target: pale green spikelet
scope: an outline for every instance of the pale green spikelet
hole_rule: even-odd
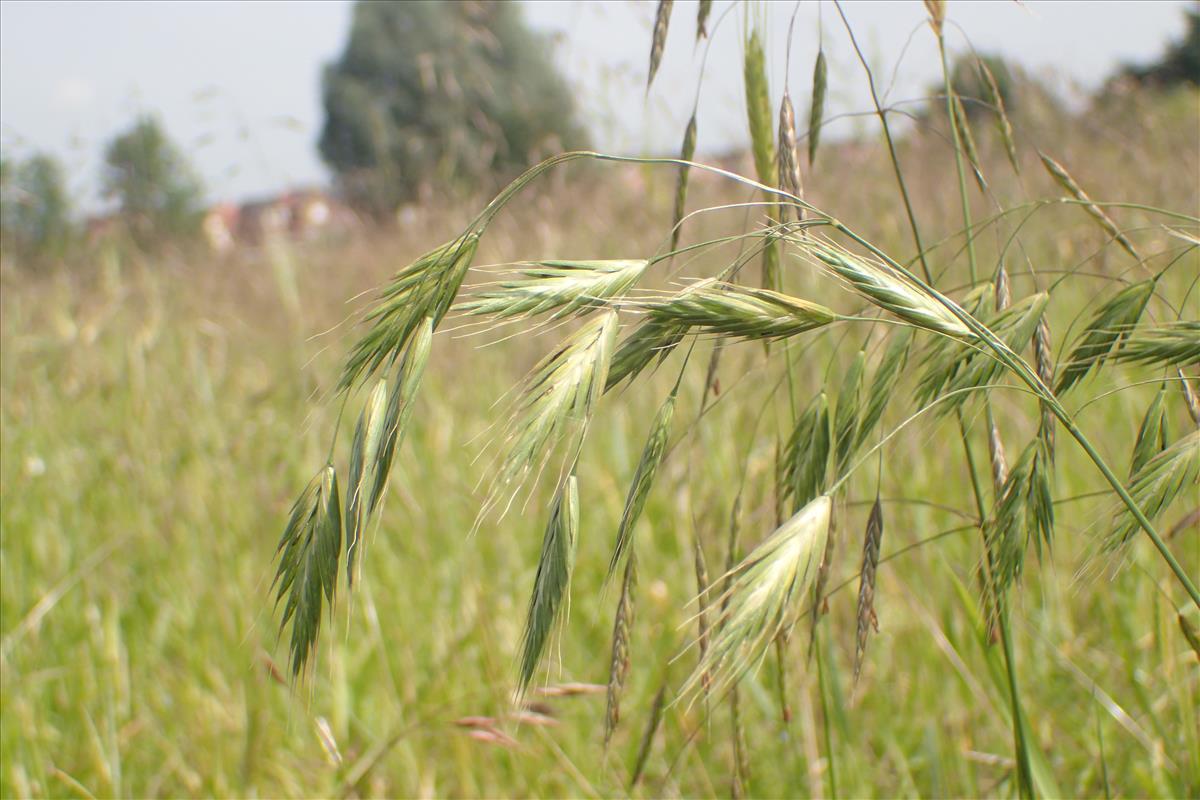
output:
[[[776,161],[770,97],[762,42],[757,30],[752,30],[744,46],[744,75],[745,95],[756,177],[759,183],[769,187],[774,186],[776,174]],[[772,238],[768,238],[763,248],[763,264],[762,287],[777,291],[780,287],[778,247]],[[768,217],[774,222],[777,218],[777,213],[772,205],[767,211]],[[775,200],[775,195],[764,192],[764,200],[771,202]]]
[[[719,693],[760,662],[773,640],[793,625],[816,577],[829,533],[832,502],[830,497],[823,495],[813,500],[776,530],[731,571],[732,584],[721,600],[728,603],[722,610],[719,629],[712,638],[708,652],[685,684],[684,692],[693,690],[707,673],[712,676],[714,691]]]
[[[641,514],[669,440],[677,392],[673,390],[659,409],[652,424],[627,495],[619,526],[615,547],[608,568],[608,578],[611,578],[630,545],[634,528]]]
[[[1162,384],[1147,410],[1141,422],[1131,457],[1130,477],[1135,476],[1150,459],[1167,448],[1169,441],[1165,403],[1167,384]]]
[[[808,132],[808,153],[810,169],[815,162],[815,158],[821,133],[827,84],[827,66],[826,59],[823,49],[819,49],[815,60],[813,78],[813,85]]]
[[[673,0],[660,0],[657,6],[653,32],[647,86],[648,91],[658,69],[665,49],[671,12],[673,7]]]
[[[1200,321],[1181,320],[1154,325],[1138,326],[1129,331],[1121,347],[1113,356],[1115,361],[1132,362],[1155,366],[1176,367],[1194,366],[1200,364]]]
[[[1047,155],[1039,152],[1044,167],[1054,180],[1083,205],[1084,209],[1112,239],[1122,246],[1139,263],[1142,259],[1130,240],[1124,235],[1107,213],[1094,203],[1069,173],[1063,165]]]
[[[856,436],[855,448],[861,447],[874,432],[882,417],[884,410],[897,402],[894,390],[905,365],[912,338],[912,328],[901,328],[891,333],[888,347],[873,376],[869,390],[866,394],[865,403]]]
[[[690,168],[690,164],[685,163],[678,166],[673,218],[672,222],[671,247],[672,252],[677,248],[681,230],[681,222],[684,216]],[[693,111],[686,128],[680,156],[680,161],[691,162],[694,156],[697,140],[697,113]]]
[[[400,357],[412,336],[428,316],[435,329],[452,305],[477,249],[479,233],[472,231],[427,253],[396,275],[384,289],[376,306],[366,314],[365,321],[371,324],[370,329],[354,346],[344,368],[339,387],[344,389]]]
[[[770,340],[790,337],[824,326],[839,318],[832,310],[818,304],[772,291],[719,282],[708,279],[664,300],[645,303],[646,309],[655,316],[699,331],[753,340]]]
[[[650,313],[639,324],[631,334],[622,340],[611,360],[605,391],[609,391],[626,379],[634,380],[656,357],[660,362],[668,356],[688,332],[690,326],[672,319],[666,319]]]
[[[1164,450],[1150,458],[1132,477],[1128,485],[1129,492],[1144,515],[1152,520],[1164,511],[1178,495],[1186,489],[1195,494],[1195,488],[1200,480],[1200,429],[1186,435]],[[1115,550],[1127,543],[1141,526],[1130,510],[1123,508],[1116,518],[1113,532],[1106,542],[1106,549]]]
[[[837,399],[834,416],[834,465],[835,475],[840,477],[848,466],[856,442],[861,408],[861,394],[865,367],[866,353],[861,349],[844,375]]]
[[[1019,161],[1016,149],[1013,128],[1004,103],[1003,98],[994,75],[983,59],[979,59],[977,63],[984,80],[988,101],[995,111],[997,116],[997,128],[1004,144],[1007,156],[1015,172],[1020,173]]]
[[[781,460],[779,493],[782,503],[791,498],[792,510],[798,510],[823,492],[826,483],[831,441],[828,400],[822,392],[812,402],[798,421],[785,446]]]
[[[975,141],[967,116],[960,97],[956,92],[951,92],[951,105],[954,115],[955,128],[975,179],[981,192],[987,193],[987,184],[980,169],[980,160]]]
[[[476,292],[470,299],[457,305],[454,309],[470,315],[491,315],[500,319],[533,317],[551,311],[551,321],[603,306],[610,300],[621,297],[630,291],[644,273],[649,261],[640,260],[553,260],[520,263],[516,271],[520,279],[500,282],[496,287]]]
[[[1148,279],[1123,289],[1099,308],[1077,339],[1077,343],[1062,368],[1054,394],[1061,396],[1082,379],[1116,348],[1140,318],[1154,291],[1155,283],[1154,279]]]
[[[778,187],[797,198],[803,199],[803,185],[800,167],[795,122],[795,113],[789,93],[785,90],[781,103],[779,114]],[[793,203],[785,205],[785,209],[791,209],[796,220],[803,220],[803,208]]]
[[[353,561],[365,530],[372,493],[374,489],[374,471],[379,461],[378,456],[380,447],[383,443],[388,394],[386,381],[380,380],[376,384],[361,413],[355,428],[349,466],[344,523],[347,557],[347,575],[349,584],[353,582]]]

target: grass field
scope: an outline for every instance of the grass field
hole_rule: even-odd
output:
[[[791,427],[778,378],[755,343],[730,346],[720,366],[720,392],[710,412],[697,421],[709,343],[684,378],[672,448],[639,527],[641,587],[622,722],[604,750],[604,694],[527,698],[554,723],[499,721],[500,736],[456,725],[456,719],[509,713],[523,622],[540,546],[548,492],[469,533],[487,487],[489,427],[503,414],[496,402],[558,338],[554,331],[499,342],[499,333],[441,330],[381,522],[371,533],[359,589],[340,596],[307,681],[292,687],[269,596],[274,548],[294,496],[323,461],[338,409],[329,398],[355,329],[343,323],[364,292],[427,248],[453,237],[477,207],[428,211],[414,227],[337,244],[283,245],[228,258],[101,251],[78,265],[33,275],[11,267],[2,275],[0,654],[0,794],[6,796],[622,796],[658,687],[679,688],[695,664],[693,538],[701,540],[713,575],[722,573],[735,497],[745,546],[773,529],[773,448]],[[860,535],[877,488],[875,461],[852,478],[839,517],[830,606],[812,661],[803,623],[785,652],[788,722],[781,717],[775,655],[740,688],[740,723],[749,769],[745,792],[757,796],[1014,796],[1011,714],[1001,649],[982,640],[977,622],[979,534],[952,419],[913,423],[884,450],[879,486],[887,519],[877,593],[880,622],[857,687],[851,680]],[[1118,558],[1098,550],[1117,505],[1094,468],[1060,435],[1057,546],[1039,563],[1031,558],[1013,604],[1015,668],[1042,791],[1063,796],[1180,797],[1200,795],[1200,670],[1176,618],[1200,619],[1147,540],[1139,538]],[[981,134],[985,170],[1005,204],[1060,195],[1037,163],[1033,143],[1065,162],[1092,196],[1200,214],[1200,96],[1194,91],[1072,119],[1031,121],[1021,177],[1013,176],[999,143]],[[603,580],[622,504],[650,419],[678,372],[678,353],[652,379],[604,398],[581,461],[582,530],[569,617],[535,686],[606,682],[616,588]],[[671,216],[672,169],[622,166],[578,171],[537,186],[486,235],[478,263],[540,257],[639,258],[659,248]],[[1080,314],[1136,269],[1076,205],[1041,208],[1020,230],[1021,254],[1010,266],[1017,298],[1064,269],[1079,272],[1050,305],[1051,326],[1060,352]],[[729,795],[737,758],[728,702],[676,697],[672,690],[636,796]],[[874,146],[827,150],[807,182],[810,198],[902,259],[913,255],[887,160]],[[1091,380],[1073,402],[1082,426],[1121,475],[1159,372],[1130,366]],[[902,147],[920,219],[933,242],[960,228],[944,143],[931,136]],[[842,371],[863,332],[847,324],[796,346],[794,378],[806,398]],[[1200,577],[1200,535],[1195,524],[1176,526],[1198,503],[1193,486],[1159,520],[1180,563]],[[795,260],[784,260],[787,290],[852,312],[854,299]],[[1120,208],[1112,212],[1146,253],[1180,252],[1158,216]],[[1197,320],[1200,259],[1194,246],[1168,271],[1164,291]],[[995,392],[996,413],[1015,453],[1037,410],[1023,394]],[[743,190],[694,176],[692,207],[745,199]],[[744,211],[707,215],[684,241],[742,228]],[[933,251],[949,292],[963,273],[958,240]],[[978,238],[981,263],[992,264],[1009,222]],[[1173,438],[1193,426],[1176,391],[1167,403]],[[713,273],[730,254],[717,250],[688,265],[688,275]],[[977,452],[986,453],[981,413],[967,406]],[[912,411],[899,400],[883,425],[889,431]],[[976,192],[980,218],[991,206]]]

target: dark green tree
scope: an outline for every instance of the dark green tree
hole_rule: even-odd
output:
[[[401,203],[418,198],[431,184],[487,188],[497,178],[512,174],[547,152],[583,145],[587,139],[575,119],[574,97],[552,61],[549,41],[528,27],[517,2],[421,2],[358,2],[355,7],[349,40],[341,57],[326,68],[322,87],[326,119],[319,143],[320,154],[336,174],[341,189],[354,204],[378,217],[386,217]]]
[[[105,197],[116,200],[134,238],[143,244],[166,237],[186,237],[198,232],[204,209],[202,187],[183,154],[170,140],[158,120],[150,116],[143,116],[127,131],[110,142],[106,150],[102,187]]]
[[[38,154],[22,162],[14,163],[8,159],[0,159],[0,235],[4,248],[23,258],[49,258],[62,256],[74,238],[75,229],[72,217],[72,206],[61,165],[53,157]]]
[[[1195,4],[1185,12],[1186,31],[1182,39],[1170,45],[1165,54],[1157,62],[1143,66],[1127,66],[1122,73],[1141,84],[1164,88],[1182,84],[1200,85],[1200,4]]]

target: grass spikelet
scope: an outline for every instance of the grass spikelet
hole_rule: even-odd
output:
[[[671,239],[671,250],[674,251],[677,247],[681,232],[680,223],[684,216],[690,168],[690,164],[682,164],[678,166]],[[694,110],[686,128],[681,150],[680,160],[690,162],[694,157],[697,140],[697,116]]]
[[[745,43],[744,62],[744,80],[745,96],[756,176],[758,182],[766,186],[774,186],[777,172],[770,97],[763,46],[758,31],[754,29]],[[765,289],[780,290],[778,246],[770,238],[763,248],[762,261],[763,266],[762,285]],[[772,220],[776,219],[777,213],[772,206],[767,213]],[[764,200],[774,202],[776,195],[764,193]]]
[[[828,241],[809,236],[802,239],[792,238],[792,242],[798,244],[802,252],[820,266],[847,283],[849,287],[877,306],[919,327],[958,338],[971,336],[969,329],[940,302],[913,283],[881,262],[854,254]]]
[[[1194,487],[1200,480],[1200,430],[1190,433],[1148,460],[1132,477],[1128,485],[1129,492],[1145,516],[1150,520],[1162,513],[1185,488]],[[1124,508],[1117,516],[1112,534],[1106,543],[1106,549],[1115,550],[1127,543],[1139,529],[1139,524],[1131,512]]]
[[[997,270],[994,285],[994,293],[995,307],[998,311],[1002,311],[1010,307],[1012,303],[1011,289],[1009,277],[1007,269],[1002,261]]]
[[[605,391],[609,391],[626,379],[634,380],[656,357],[660,362],[667,357],[688,332],[689,326],[672,319],[665,319],[651,313],[621,342],[611,360]]]
[[[697,626],[697,640],[700,661],[704,659],[709,645],[708,595],[707,594],[710,583],[705,554],[703,547],[698,536],[693,536],[693,557],[697,588],[697,601],[698,607],[696,616]],[[710,676],[704,675],[702,679],[703,690],[707,693],[710,682]]]
[[[660,407],[652,424],[628,492],[618,531],[617,539],[608,569],[608,579],[612,576],[629,547],[634,528],[641,514],[669,440],[676,398],[674,389]]]
[[[551,632],[566,598],[573,569],[578,533],[579,507],[577,479],[572,473],[560,486],[556,495],[545,533],[523,635],[518,689],[523,692],[529,685]]]
[[[648,91],[658,70],[665,47],[668,31],[669,21],[673,6],[673,0],[659,0],[657,8],[653,32],[647,86]]]
[[[1077,339],[1077,343],[1062,369],[1054,392],[1061,396],[1103,361],[1129,332],[1140,318],[1154,290],[1155,282],[1152,278],[1123,289],[1099,308]]]
[[[823,48],[819,48],[814,65],[813,84],[808,131],[808,153],[810,170],[814,164],[822,127],[824,104],[827,86],[827,64]]]
[[[1020,174],[1020,168],[1015,143],[1014,131],[995,77],[983,58],[977,61],[979,70],[984,79],[984,83],[987,93],[987,100],[996,112],[997,118],[997,128],[1004,144],[1007,156],[1015,172]]]
[[[368,499],[367,512],[372,514],[384,495],[393,460],[413,412],[415,398],[421,382],[431,349],[434,324],[433,319],[427,317],[417,330],[415,336],[409,344],[398,370],[384,419],[382,442],[377,451],[377,460],[373,470],[373,484]]]
[[[707,22],[711,13],[712,5],[712,0],[700,0],[698,7],[696,39],[697,43],[702,38],[706,38],[708,34],[707,29]]]
[[[384,438],[388,394],[386,381],[379,380],[361,412],[355,429],[349,465],[348,481],[346,489],[345,530],[348,582],[353,583],[353,559],[365,527],[375,485],[374,472],[379,460],[379,450]]]
[[[641,738],[635,760],[635,764],[631,776],[629,786],[630,791],[637,786],[642,776],[652,748],[654,739],[661,722],[666,699],[667,687],[666,676],[654,697],[645,729]]]
[[[1159,389],[1147,410],[1141,422],[1131,457],[1130,477],[1135,476],[1150,459],[1167,448],[1169,443],[1165,402],[1167,388],[1165,384]]]
[[[930,24],[936,35],[940,40],[943,31],[945,16],[945,0],[923,0],[930,17]]]
[[[1084,210],[1093,217],[1103,230],[1116,241],[1136,260],[1140,262],[1141,257],[1131,242],[1120,230],[1108,214],[1094,203],[1069,173],[1064,166],[1044,153],[1039,152],[1040,159],[1047,171],[1056,182],[1083,205]]]
[[[794,624],[800,603],[807,594],[816,576],[829,533],[832,502],[830,497],[821,495],[784,523],[731,571],[732,584],[723,597],[728,603],[722,614],[719,631],[713,636],[708,652],[685,685],[685,693],[695,687],[705,673],[713,675],[713,689],[720,692],[761,661],[772,641]]]
[[[1004,371],[1003,365],[988,351],[974,349],[965,354],[957,347],[936,349],[927,360],[927,368],[920,381],[917,392],[918,402],[923,404],[929,402],[944,391],[949,392],[986,385],[997,379]],[[1018,352],[1028,345],[1033,336],[1048,301],[1047,293],[1039,293],[1025,298],[989,319],[987,323],[994,333],[1014,352]],[[970,397],[962,392],[944,403],[937,413],[944,414],[962,406]]]
[[[617,312],[609,310],[594,318],[574,332],[554,351],[535,366],[524,382],[523,391],[509,425],[508,452],[499,470],[496,488],[509,485],[515,480],[520,480],[532,469],[542,464],[549,455],[549,449],[566,434],[572,425],[577,426],[576,436],[581,438],[605,385],[617,324]]]
[[[606,696],[605,735],[604,740],[606,749],[620,720],[620,700],[630,667],[630,637],[635,615],[637,576],[636,553],[631,550],[626,562],[620,597],[615,615],[610,657],[610,665]]]
[[[883,519],[880,499],[877,495],[869,515],[865,533],[860,574],[860,583],[856,614],[857,626],[853,678],[856,684],[859,677],[869,635],[872,629],[877,632],[879,628],[874,602],[877,568],[880,554],[883,529]]]
[[[866,394],[865,403],[856,436],[855,449],[861,447],[873,433],[881,419],[885,408],[896,403],[894,390],[906,361],[912,338],[912,328],[901,328],[892,332],[888,347],[873,376],[869,390]]]
[[[822,492],[826,480],[831,442],[828,400],[822,392],[810,405],[798,422],[785,447],[782,460],[781,477],[781,503],[791,497],[793,511],[803,507]]]
[[[1116,361],[1175,367],[1191,366],[1200,364],[1200,321],[1181,320],[1157,325],[1138,327],[1130,330],[1122,346],[1113,356]]]
[[[861,349],[845,373],[838,394],[834,417],[834,433],[835,475],[840,477],[852,456],[857,437],[866,354]]]
[[[781,103],[779,114],[778,184],[779,188],[803,200],[803,188],[797,142],[794,110],[789,93],[785,90]],[[794,209],[794,215],[798,221],[803,219],[803,209],[795,204],[787,204],[787,208]]]
[[[973,174],[981,192],[987,193],[987,184],[980,170],[980,160],[975,141],[961,99],[957,93],[951,93],[951,104],[955,119],[955,126]]]
[[[1051,335],[1046,315],[1042,314],[1034,334],[1033,343],[1034,365],[1040,381],[1048,388],[1054,387],[1054,367]],[[1057,420],[1052,410],[1044,400],[1039,400],[1041,415],[1038,436],[1044,440],[1052,461],[1055,447],[1055,433]]]
[[[424,319],[429,317],[435,329],[452,304],[477,249],[479,234],[472,231],[425,254],[395,276],[382,293],[378,304],[364,318],[372,327],[354,346],[343,370],[339,389],[349,388],[361,377],[367,376],[398,358]]]
[[[991,414],[989,408],[988,419],[988,440],[991,471],[995,490],[999,494],[1007,480],[1009,472],[1005,450],[998,426]]]
[[[320,628],[322,605],[333,603],[341,544],[342,522],[336,472],[332,465],[327,465],[307,486],[293,505],[288,522],[277,549],[278,567],[271,587],[276,591],[276,605],[287,595],[280,623],[280,633],[291,621],[290,666],[294,677],[299,675],[314,652]]]
[[[1195,424],[1200,425],[1200,399],[1191,384],[1191,380],[1180,371],[1179,376],[1181,379],[1179,382],[1180,391],[1183,396],[1189,415]]]
[[[495,288],[478,292],[469,300],[456,306],[456,310],[472,315],[492,315],[501,319],[530,317],[553,311],[550,319],[555,320],[603,305],[609,300],[625,295],[644,274],[649,262],[645,260],[607,260],[575,261],[552,260],[522,263],[517,271],[521,279],[502,282]]]
[[[647,308],[653,315],[705,332],[755,340],[769,340],[791,337],[823,326],[838,319],[838,315],[824,306],[769,290],[705,280],[701,285],[692,287],[665,300],[652,303]]]

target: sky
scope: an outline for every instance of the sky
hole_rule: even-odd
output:
[[[210,200],[240,200],[329,180],[315,146],[321,127],[320,77],[322,66],[339,55],[349,31],[353,3],[343,0],[289,2],[34,2],[0,1],[0,150],[11,157],[46,151],[65,163],[72,191],[87,208],[100,207],[97,190],[104,144],[143,112],[157,115],[200,173]],[[710,24],[712,45],[695,45],[696,2],[676,1],[662,67],[648,96],[645,80],[654,2],[523,0],[528,21],[551,35],[557,61],[577,89],[580,105],[601,149],[626,153],[675,151],[697,95],[697,71],[706,63],[698,110],[700,154],[722,151],[746,143],[740,48],[749,22],[758,19],[765,27],[769,77],[776,104],[786,82],[801,117],[806,117],[813,62],[820,38],[829,63],[827,116],[869,109],[869,95],[837,10],[831,2],[765,2],[723,13],[731,1],[715,0]],[[999,53],[1070,93],[1095,88],[1122,63],[1150,61],[1182,33],[1186,2],[949,1],[947,40],[952,53],[968,50]],[[941,74],[936,48],[921,1],[847,2],[842,7],[891,102],[917,97]],[[829,128],[827,139],[852,133],[868,123],[850,117]],[[795,12],[794,31],[789,55],[786,30]]]

